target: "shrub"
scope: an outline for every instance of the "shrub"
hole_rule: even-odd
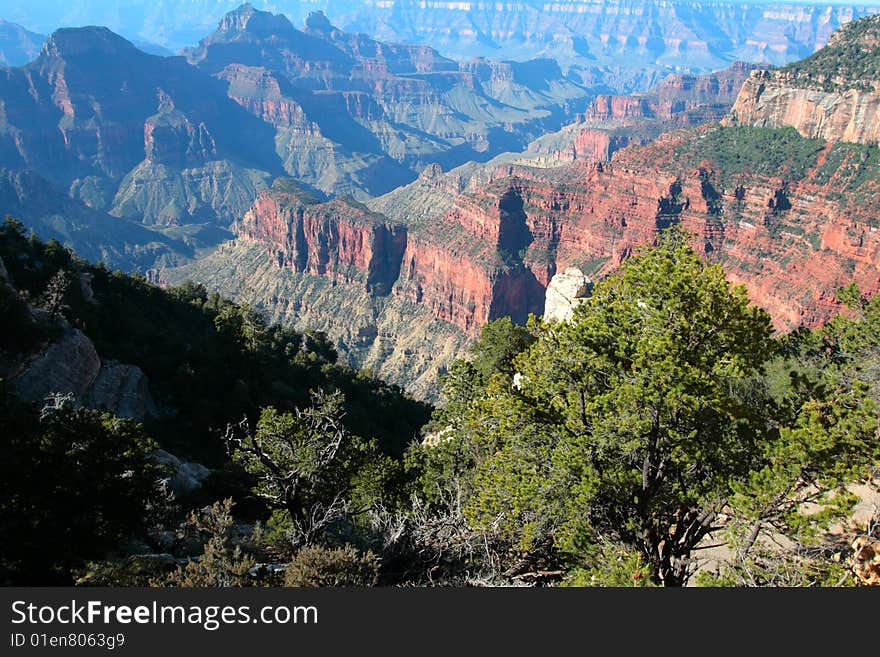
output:
[[[342,548],[334,549],[318,546],[307,547],[298,552],[285,571],[284,584],[289,587],[367,587],[374,586],[378,580],[379,562],[375,554],[368,552],[361,554],[349,544]]]

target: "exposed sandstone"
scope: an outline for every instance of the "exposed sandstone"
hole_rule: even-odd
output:
[[[147,415],[157,415],[157,410],[151,395],[147,378],[143,371],[135,366],[110,360],[103,363],[98,375],[87,394],[85,400],[88,406],[107,409],[116,416],[127,418],[140,419]]]
[[[361,283],[368,291],[378,294],[387,294],[396,280],[407,241],[406,227],[392,224],[363,207],[338,199],[320,205],[304,202],[299,195],[277,190],[272,190],[261,194],[241,222],[240,235],[267,246],[280,267],[287,267],[297,272],[326,276],[336,281]]]
[[[873,90],[851,89],[839,91],[829,91],[802,88],[793,84],[784,73],[763,71],[756,71],[746,80],[729,116],[722,122],[726,125],[746,125],[771,128],[792,127],[805,137],[837,142],[842,141],[868,144],[880,142],[880,92]]]
[[[609,161],[616,152],[629,145],[645,145],[662,133],[673,129],[718,121],[726,115],[736,99],[742,85],[756,66],[737,61],[724,70],[704,75],[671,74],[650,91],[631,95],[599,94],[575,122],[554,133],[546,134],[532,144],[516,161],[542,167],[558,166],[563,163],[578,160]]]
[[[101,362],[92,342],[79,330],[73,329],[65,333],[61,340],[53,343],[11,381],[18,396],[28,401],[43,402],[51,393],[70,394],[79,400],[84,398],[97,378],[101,368]]]
[[[146,415],[157,415],[157,410],[150,393],[147,377],[139,367],[110,360],[102,362],[91,340],[82,331],[65,327],[62,337],[49,345],[23,365],[10,381],[17,396],[27,401],[41,403],[54,395],[72,395],[75,405],[104,409],[120,417],[141,419]],[[42,316],[42,311],[36,311]]]
[[[591,281],[581,270],[575,267],[569,267],[563,272],[555,274],[547,287],[545,305],[543,316],[544,320],[550,322],[560,322],[568,320],[572,315],[576,306],[589,295],[591,287]]]

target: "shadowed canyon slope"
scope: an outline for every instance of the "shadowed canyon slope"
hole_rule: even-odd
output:
[[[428,369],[443,370],[446,352],[474,337],[485,321],[508,314],[518,320],[543,309],[544,289],[554,273],[575,265],[594,279],[606,275],[665,226],[679,225],[692,234],[697,251],[722,264],[731,279],[745,284],[753,300],[770,311],[779,330],[818,325],[837,311],[836,290],[854,279],[868,294],[877,291],[880,280],[880,150],[867,137],[876,118],[868,114],[854,130],[802,136],[795,112],[784,111],[773,128],[756,117],[751,124],[732,114],[722,123],[669,131],[651,144],[619,150],[609,162],[586,157],[562,164],[535,166],[526,152],[521,159],[450,171],[429,168],[416,182],[362,205],[339,201],[316,203],[295,190],[277,188],[264,193],[242,222],[239,239],[186,272],[264,308],[277,319],[321,326],[358,365],[366,365],[421,394],[432,394]],[[649,102],[600,98],[588,109],[584,121],[609,120],[633,107],[658,107],[660,92]],[[753,92],[747,83],[737,100],[740,107]],[[791,97],[799,103],[801,87],[791,85]],[[351,334],[351,317],[356,315],[357,335]],[[412,313],[395,314],[404,303]],[[755,73],[750,80],[773,74]],[[335,297],[348,302],[325,303]]]
[[[48,38],[38,59],[22,67],[0,69],[0,167],[14,174],[38,175],[77,204],[81,218],[90,210],[151,227],[153,235],[145,241],[112,243],[115,252],[139,251],[155,241],[175,244],[174,259],[184,260],[229,236],[227,231],[277,176],[292,176],[321,192],[364,198],[386,192],[414,179],[429,161],[452,167],[520,148],[539,135],[558,128],[588,103],[590,91],[566,79],[556,64],[548,60],[520,63],[479,61],[457,64],[424,46],[392,46],[335,29],[323,15],[313,15],[301,31],[284,18],[245,5],[223,17],[214,33],[181,57],[163,57],[147,54],[104,27],[59,29]],[[59,227],[51,236],[64,235],[75,249],[89,250],[72,229]],[[23,219],[40,231],[51,218],[30,213]],[[141,258],[119,263],[126,268],[148,269],[150,265]]]

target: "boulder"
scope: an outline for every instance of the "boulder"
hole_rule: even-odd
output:
[[[544,320],[548,322],[561,322],[570,319],[576,306],[585,298],[589,296],[592,289],[592,282],[579,268],[569,267],[564,271],[553,276],[546,290],[545,301]]]
[[[181,497],[192,493],[200,489],[205,480],[210,476],[211,470],[203,465],[192,462],[186,462],[163,450],[159,449],[152,454],[153,459],[160,464],[169,466],[173,472],[166,480],[166,485],[175,497]]]
[[[78,329],[72,329],[68,327],[61,339],[52,343],[38,356],[25,366],[21,372],[13,378],[12,384],[17,395],[26,401],[39,402],[45,401],[50,395],[72,395],[75,405],[106,409],[118,417],[140,419],[147,415],[157,415],[157,410],[149,390],[147,377],[138,367],[109,360],[102,363],[91,340]]]
[[[88,406],[99,408],[105,408],[119,417],[140,419],[147,415],[157,415],[157,410],[150,393],[147,377],[139,367],[114,361],[105,361],[85,401]]]
[[[66,332],[60,341],[53,343],[26,367],[12,382],[17,395],[26,401],[41,402],[51,394],[58,393],[63,395],[71,394],[78,400],[82,400],[88,392],[98,376],[101,369],[101,362],[93,344],[81,331],[74,329]]]

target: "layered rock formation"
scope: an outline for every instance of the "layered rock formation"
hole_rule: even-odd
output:
[[[304,204],[274,189],[252,212],[239,240],[187,273],[262,306],[274,316],[300,327],[319,325],[356,364],[368,364],[418,394],[433,395],[432,376],[449,362],[444,359],[474,338],[484,322],[509,314],[519,321],[545,310],[545,289],[559,272],[569,272],[580,289],[585,278],[603,278],[667,226],[679,225],[692,236],[693,247],[709,260],[721,263],[731,280],[745,285],[753,301],[767,309],[779,331],[821,324],[840,310],[836,290],[854,280],[867,295],[880,289],[880,149],[874,145],[806,138],[792,127],[774,128],[727,122],[675,130],[644,146],[622,148],[607,162],[580,158],[564,164],[519,159],[465,167],[444,174],[434,166],[413,183],[361,206],[339,202]],[[398,276],[376,293],[367,283],[381,233],[400,237],[386,253],[396,265],[382,270]],[[445,328],[399,348],[413,322],[424,328],[429,317]],[[344,323],[333,320],[342,308],[341,290],[351,295]],[[242,261],[261,270],[258,278],[245,273]],[[388,317],[405,307],[413,315]],[[351,335],[350,321],[359,329]]]
[[[385,40],[424,42],[456,56],[491,55],[504,52],[506,57],[534,57],[536,52],[558,59],[574,69],[588,71],[595,67],[626,69],[686,66],[711,70],[735,59],[779,64],[807,56],[823,45],[834,30],[854,18],[877,12],[876,8],[810,5],[805,3],[719,4],[633,0],[574,1],[551,3],[535,0],[512,3],[481,3],[477,2],[398,0],[362,3],[351,0],[330,0],[325,7],[349,29],[380,35]]]
[[[726,116],[755,65],[738,62],[721,71],[705,75],[671,74],[649,92],[630,95],[599,94],[575,122],[554,133],[545,135],[531,144],[520,157],[507,156],[504,161],[542,166],[557,166],[563,162],[579,160],[608,161],[619,150],[627,146],[648,144],[665,131],[721,120]]]
[[[0,165],[10,172],[12,191],[19,199],[52,196],[54,200],[42,211],[25,203],[21,218],[44,238],[55,237],[93,257],[94,251],[113,254],[113,266],[144,271],[158,264],[168,264],[169,250],[177,261],[191,256],[197,247],[218,243],[217,226],[226,227],[250,205],[257,189],[267,186],[264,179],[282,170],[272,142],[275,131],[226,97],[226,85],[193,68],[181,59],[150,56],[109,30],[96,28],[60,29],[47,40],[38,58],[24,67],[0,70]],[[190,223],[185,237],[137,227],[138,223],[175,227]],[[90,244],[92,234],[103,234],[103,239]],[[17,208],[7,206],[3,212],[15,212]]]
[[[880,142],[880,17],[872,17],[849,25],[833,36],[826,48],[805,60],[779,70],[754,72],[745,83],[725,124],[776,128],[790,126],[807,138],[873,144]]]
[[[564,2],[521,0],[514,2],[466,2],[446,0],[324,0],[274,0],[266,5],[300,23],[314,9],[323,8],[336,24],[351,33],[364,33],[388,43],[423,43],[456,58],[530,59],[551,56],[585,79],[595,76],[619,84],[651,84],[654,73],[687,67],[713,71],[736,59],[780,64],[812,54],[838,26],[877,10],[877,2],[871,7],[795,2],[759,2],[709,3],[684,0],[671,3],[658,0],[571,0]],[[32,0],[4,0],[5,16],[48,34],[62,21],[66,24],[91,25],[117,25],[123,34],[139,36],[175,50],[196,42],[226,13],[240,4],[239,0],[214,0],[205,3],[188,0],[130,0],[124,4],[92,2],[72,5],[64,0],[41,0],[38,12]]]
[[[150,233],[112,231],[100,247],[118,254],[125,270],[171,264],[171,257],[145,264],[127,253],[146,255],[148,244],[178,240],[173,259],[180,261],[218,243],[276,177],[286,174],[322,192],[364,199],[409,183],[433,160],[448,168],[473,160],[486,160],[506,150],[518,150],[547,129],[556,129],[587,105],[590,91],[566,78],[558,66],[550,60],[520,63],[479,61],[459,65],[425,46],[389,45],[360,34],[345,33],[317,13],[298,31],[287,18],[243,5],[222,18],[214,32],[180,57],[153,57],[104,27],[64,28],[50,35],[37,59],[21,68],[0,69],[0,168],[48,181],[53,188],[97,213],[78,212],[85,224],[107,215],[150,226]],[[86,238],[50,230],[51,217],[31,211],[21,217],[44,236],[60,237],[79,250],[91,249]]]
[[[387,294],[398,277],[407,239],[406,227],[389,224],[385,219],[350,201],[334,200],[320,205],[298,193],[275,189],[260,195],[253,207],[243,218],[239,233],[242,237],[271,246],[275,258],[280,267],[287,267],[296,272],[330,277],[333,282],[360,283],[368,293],[378,295]]]
[[[747,80],[727,122],[731,125],[741,124],[775,128],[790,126],[797,129],[799,133],[808,138],[865,143],[880,143],[880,93],[852,89],[841,92],[827,92],[811,89],[803,89],[791,84],[794,80],[779,73],[775,74],[761,70]]]
[[[190,63],[228,83],[231,98],[277,129],[276,148],[288,175],[324,191],[359,198],[384,193],[411,180],[431,160],[450,168],[472,159],[483,160],[505,150],[518,150],[548,127],[558,127],[565,117],[586,106],[588,91],[567,79],[554,62],[540,61],[521,63],[476,61],[459,64],[445,58],[429,47],[381,43],[363,34],[351,34],[334,27],[322,13],[309,15],[303,31],[296,30],[286,18],[255,10],[251,5],[244,5],[223,18],[216,32],[185,53]]]

